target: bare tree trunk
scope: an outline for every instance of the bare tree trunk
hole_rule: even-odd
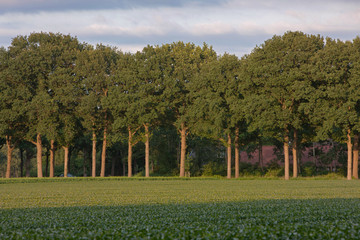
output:
[[[30,177],[30,162],[31,158],[30,154],[28,150],[26,150],[26,154],[24,155],[26,155],[25,164],[26,173],[25,175],[26,177]]]
[[[23,172],[24,162],[23,151],[23,150],[20,146],[19,150],[20,158],[21,163],[20,161],[20,177],[23,177]]]
[[[122,159],[123,172],[122,175],[123,176],[127,175],[126,174],[126,166],[125,159]]]
[[[357,133],[354,137],[353,155],[353,177],[356,179],[358,179],[358,169],[359,149],[359,136]]]
[[[86,148],[87,147],[84,147],[83,152],[83,177],[87,177],[87,160],[88,152]]]
[[[64,152],[64,177],[67,177],[68,173],[68,168],[69,152],[69,147],[67,146],[63,146]]]
[[[132,137],[133,135],[130,127],[128,127],[129,136],[128,141],[128,177],[132,177]]]
[[[149,126],[148,124],[144,124],[145,130],[145,136],[146,140],[145,145],[145,177],[149,177]]]
[[[235,133],[235,178],[239,178],[239,128],[236,128]]]
[[[96,135],[95,131],[93,131],[92,144],[92,177],[96,177]]]
[[[49,149],[47,149],[46,156],[46,160],[45,173],[45,177],[46,177],[50,176],[48,175],[49,165]]]
[[[229,132],[227,135],[227,178],[230,179],[231,177],[231,136]]]
[[[111,176],[115,176],[115,171],[116,161],[116,157],[114,156],[112,157],[111,172]]]
[[[15,147],[13,146],[11,141],[12,137],[10,136],[6,136],[7,152],[7,163],[6,178],[10,178],[11,176],[11,165],[12,157],[12,153]]]
[[[105,127],[104,131],[103,144],[102,148],[101,165],[101,172],[100,176],[103,177],[105,177],[105,168],[106,154],[106,150],[107,138],[106,140],[107,134],[107,128]]]
[[[54,167],[55,155],[55,151],[54,140],[51,140],[50,143],[50,166],[49,177],[52,178],[54,177]]]
[[[259,139],[259,147],[258,145],[259,151],[259,164],[261,169],[263,169],[263,156],[262,145],[262,141],[260,136]]]
[[[185,166],[186,150],[187,146],[186,145],[186,132],[187,128],[185,127],[185,123],[181,123],[181,148],[180,165],[180,177],[184,177],[185,175]]]
[[[36,147],[37,149],[37,176],[38,178],[42,178],[43,177],[42,166],[42,141],[41,136],[38,132],[37,137]]]
[[[293,177],[296,178],[297,178],[298,174],[297,157],[297,130],[294,130],[294,139],[292,148],[293,156]]]
[[[350,133],[350,129],[348,129],[347,140],[348,159],[348,164],[347,179],[350,180],[352,179],[352,146]]]
[[[285,180],[289,180],[289,140],[288,133],[287,131],[284,139],[284,150],[285,166]]]

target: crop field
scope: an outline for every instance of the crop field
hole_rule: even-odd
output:
[[[139,179],[111,178],[95,179],[80,178],[76,179],[28,179],[0,180],[0,239],[360,239],[360,181],[332,180],[296,180],[292,181],[270,180],[181,179],[155,179],[149,180]]]

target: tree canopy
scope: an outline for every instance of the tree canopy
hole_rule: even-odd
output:
[[[8,151],[7,163],[8,169],[6,177],[10,177],[11,156],[19,141],[27,141],[35,144],[37,151],[37,177],[43,177],[43,145],[64,147],[64,175],[67,177],[69,148],[84,138],[92,142],[92,176],[96,177],[97,155],[97,141],[102,140],[100,176],[106,176],[107,156],[115,152],[123,156],[113,156],[112,167],[118,165],[116,158],[121,157],[122,167],[129,177],[138,172],[133,159],[144,158],[144,175],[148,177],[155,169],[156,161],[152,154],[151,141],[158,147],[165,144],[178,152],[167,159],[177,163],[177,172],[181,177],[191,174],[185,164],[196,166],[198,170],[206,166],[206,162],[193,163],[201,154],[191,139],[202,139],[210,142],[219,149],[226,148],[226,170],[228,178],[232,177],[233,149],[235,146],[235,176],[239,177],[239,151],[256,139],[259,144],[263,141],[283,144],[285,179],[290,177],[290,156],[293,160],[293,176],[297,178],[299,149],[310,142],[331,139],[340,143],[347,143],[347,177],[357,176],[358,136],[360,132],[360,98],[359,89],[360,61],[360,37],[346,42],[300,32],[287,32],[280,36],[275,35],[241,58],[227,53],[219,56],[209,45],[197,46],[192,43],[176,42],[159,46],[147,46],[135,53],[125,53],[113,47],[99,44],[95,47],[78,41],[75,37],[58,33],[33,33],[28,36],[16,36],[8,49],[0,48],[0,137],[6,140]],[[175,139],[175,143],[167,142],[156,136],[163,136]],[[106,149],[114,145],[121,149],[107,153]],[[127,155],[127,168],[123,157]],[[127,146],[127,151],[120,146]],[[133,156],[134,149],[137,155]]]

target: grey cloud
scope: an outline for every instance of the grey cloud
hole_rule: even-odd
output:
[[[170,7],[182,7],[188,5],[206,6],[213,5],[221,5],[226,3],[228,1],[214,0],[181,0],[177,1],[163,0],[104,0],[100,1],[96,0],[5,0],[0,2],[0,13],[17,12],[30,13],[44,11],[68,11],[91,10],[118,9],[147,8]]]
[[[131,35],[123,35],[119,36],[109,35],[78,36],[80,41],[85,41],[91,44],[102,43],[114,46],[126,46],[131,45],[142,46],[144,47],[148,45],[160,45],[180,41],[193,43],[201,46],[204,42],[213,47],[214,50],[219,54],[223,54],[226,52],[230,54],[234,54],[240,57],[251,52],[252,49],[257,45],[259,45],[272,36],[265,33],[261,33],[252,36],[239,34],[240,33],[231,33],[219,35],[212,35],[196,36],[189,34],[177,34],[175,31],[164,36],[152,36],[140,37],[142,36],[135,37]]]

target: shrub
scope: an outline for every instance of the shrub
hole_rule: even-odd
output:
[[[216,162],[210,162],[208,163],[203,165],[202,177],[203,176],[213,176],[218,175],[225,176],[226,174],[226,168],[225,164],[220,164]]]

